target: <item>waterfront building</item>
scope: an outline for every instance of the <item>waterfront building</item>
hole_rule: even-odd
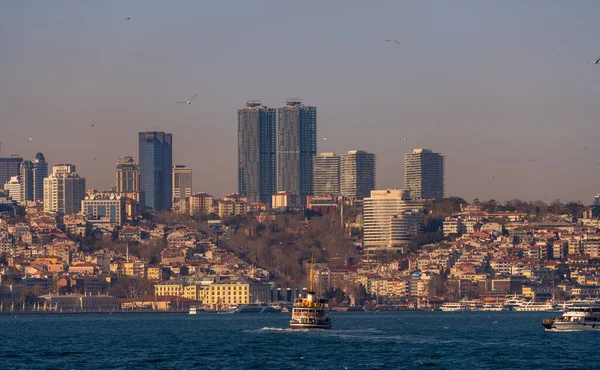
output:
[[[278,109],[277,144],[278,157],[277,162],[278,169],[277,174],[277,190],[289,192],[295,194],[300,194],[303,200],[309,195],[313,195],[313,159],[317,152],[317,112],[316,107],[303,105],[300,99],[288,99],[286,102],[287,106]]]
[[[341,156],[340,184],[341,194],[342,195],[353,200],[361,200],[369,196],[371,191],[375,189],[376,183],[376,158],[375,154],[360,150],[351,150],[346,154]]]
[[[44,310],[52,310],[74,312],[97,311],[116,311],[120,309],[119,300],[114,297],[106,295],[87,295],[75,293],[75,294],[60,295],[56,294],[49,294],[38,297],[41,300]]]
[[[17,155],[13,155],[10,157],[0,158],[0,186],[2,186],[11,180],[11,177],[18,176],[20,175],[20,169],[23,159]]]
[[[173,202],[179,202],[179,200],[191,196],[192,192],[192,169],[185,166],[187,165],[174,165],[173,168],[173,175],[172,173],[173,182],[172,186],[173,192]]]
[[[363,218],[363,245],[366,250],[379,250],[383,249],[394,250],[404,250],[412,238],[418,234],[422,227],[423,220],[422,205],[412,200],[411,199],[410,191],[399,189],[375,190],[371,191],[370,197],[364,199]]]
[[[82,200],[81,213],[87,216],[88,220],[92,220],[93,224],[104,223],[122,225],[125,220],[127,214],[126,209],[126,198],[116,195],[99,194],[88,195]]]
[[[10,181],[5,184],[3,188],[7,192],[9,197],[14,201],[18,203],[22,203],[23,202],[22,195],[22,185],[19,181],[19,177],[18,176],[14,176],[10,178]]]
[[[20,170],[20,174],[19,181],[21,188],[21,195],[20,197],[22,202],[34,200],[34,187],[33,162],[28,160],[27,160],[22,163]]]
[[[44,211],[49,212],[58,212],[66,214],[79,213],[81,210],[81,200],[85,197],[86,189],[86,183],[85,178],[80,177],[76,171],[76,167],[71,164],[61,164],[57,165],[53,165],[52,173],[48,177],[44,179]]]
[[[247,197],[249,201],[267,203],[271,202],[271,195],[276,192],[276,109],[262,106],[260,101],[248,101],[245,108],[238,110],[238,192]]]
[[[169,133],[155,132],[140,132],[139,137],[140,185],[140,193],[141,203],[150,208],[156,211],[161,211],[170,209],[172,205],[172,134]]]
[[[126,155],[125,157],[118,160],[116,164],[116,192],[122,194],[126,195],[131,199],[139,201],[140,199],[140,169],[138,165],[131,155]]]
[[[289,207],[296,207],[301,205],[301,198],[299,195],[284,191],[281,191],[276,194],[272,194],[272,208]]]
[[[445,192],[444,184],[445,178],[445,157],[438,153],[434,153],[429,149],[414,149],[412,153],[405,153],[405,162],[404,185],[405,189],[410,190],[413,198],[418,199],[443,199]]]
[[[38,152],[35,157],[33,161],[33,199],[37,201],[43,201],[44,197],[44,180],[48,175],[48,165],[42,152]]]
[[[327,194],[334,195],[340,195],[340,157],[334,153],[322,153],[313,158],[313,196],[319,196]]]
[[[181,297],[197,301],[203,301],[206,297],[210,285],[219,280],[219,276],[209,276],[203,277],[187,276],[164,281],[154,285],[156,296],[162,296]]]
[[[203,303],[206,307],[216,308],[220,306],[224,307],[251,303],[263,303],[270,302],[271,298],[271,293],[270,284],[257,282],[245,277],[237,276],[221,279],[214,283],[209,285],[208,291]]]

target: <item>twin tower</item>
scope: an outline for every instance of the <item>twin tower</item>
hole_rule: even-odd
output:
[[[313,158],[317,152],[317,112],[316,107],[303,105],[301,99],[287,99],[285,107],[276,109],[266,107],[259,101],[248,101],[245,108],[238,110],[238,192],[247,196],[249,202],[257,202],[270,203],[272,194],[282,191],[298,194],[304,197],[313,194]]]

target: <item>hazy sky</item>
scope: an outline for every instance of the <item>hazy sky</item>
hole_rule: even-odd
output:
[[[581,200],[588,204],[600,190],[600,121],[600,66],[587,63],[599,57],[598,30],[599,1],[295,1],[1,1],[0,5],[0,137],[3,155],[17,153],[29,160],[40,150],[50,163],[73,163],[88,182],[88,188],[104,189],[115,185],[115,160],[129,153],[138,156],[137,132],[156,129],[173,133],[175,164],[187,164],[194,169],[194,190],[221,196],[237,190],[237,111],[247,100],[258,99],[269,107],[281,107],[287,97],[297,97],[318,108],[318,151],[343,153],[356,148],[377,153],[377,188],[403,187],[403,154],[423,146],[446,155],[446,194],[467,198],[545,200]],[[198,93],[192,105],[176,104]],[[399,40],[401,45],[385,42],[386,38]]]

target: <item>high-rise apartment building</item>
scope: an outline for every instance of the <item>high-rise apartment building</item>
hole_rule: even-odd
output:
[[[172,205],[172,134],[161,132],[140,132],[139,137],[140,185],[140,200],[142,204],[156,211],[169,210]]]
[[[173,192],[173,202],[177,202],[181,199],[191,196],[192,192],[192,169],[185,166],[187,165],[174,165],[173,168],[173,175],[172,173],[173,182],[172,186]]]
[[[21,164],[19,182],[21,186],[21,194],[20,198],[24,201],[34,201],[34,180],[33,161],[26,160]]]
[[[5,192],[7,192],[9,197],[14,201],[18,203],[20,203],[23,201],[22,196],[22,186],[19,181],[19,176],[12,176],[8,182],[4,184],[3,188]]]
[[[11,180],[11,177],[18,176],[20,175],[20,167],[24,159],[16,155],[10,156],[12,157],[0,158],[0,187]]]
[[[416,199],[442,199],[445,194],[444,190],[445,170],[445,158],[441,154],[432,152],[430,149],[414,149],[412,153],[405,153],[404,187],[411,191],[411,195]]]
[[[340,191],[343,196],[356,200],[361,200],[369,196],[371,191],[375,189],[376,185],[376,158],[375,154],[360,150],[350,150],[347,154],[341,155],[340,185]]]
[[[252,202],[270,203],[272,194],[276,193],[276,109],[262,106],[260,101],[248,101],[245,108],[238,110],[238,192],[246,196]]]
[[[340,157],[333,153],[322,153],[313,158],[313,195],[318,196],[326,194],[336,195],[340,195]]]
[[[278,109],[277,141],[277,150],[278,154],[277,163],[278,168],[277,175],[277,190],[298,194],[304,199],[313,193],[313,158],[317,152],[317,114],[316,107],[306,106],[298,99],[288,99],[286,102],[287,106]]]
[[[48,165],[42,152],[38,152],[35,157],[33,161],[33,196],[34,200],[43,200],[44,196],[44,180],[48,175]]]
[[[58,165],[53,165],[52,173],[44,179],[44,211],[49,212],[60,212],[66,214],[80,213],[81,209],[81,202],[84,198],[86,194],[86,180],[77,174],[75,165],[69,164],[60,164]]]
[[[366,250],[381,250],[386,249],[393,250],[397,250],[406,246],[411,240],[422,228],[423,216],[422,205],[412,200],[410,191],[399,189],[386,190],[375,190],[371,191],[370,196],[364,199],[363,213],[363,245]]]
[[[127,155],[123,158],[118,160],[116,164],[116,192],[120,194],[126,194],[133,199],[139,200],[140,184],[140,170],[138,165],[131,155]]]

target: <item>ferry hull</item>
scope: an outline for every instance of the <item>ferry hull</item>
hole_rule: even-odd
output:
[[[571,322],[555,322],[553,323],[547,323],[549,324],[544,323],[545,330],[552,332],[572,332],[591,331],[595,331],[600,332],[600,324],[585,323]]]
[[[290,324],[290,329],[329,329],[331,328],[331,324]]]

